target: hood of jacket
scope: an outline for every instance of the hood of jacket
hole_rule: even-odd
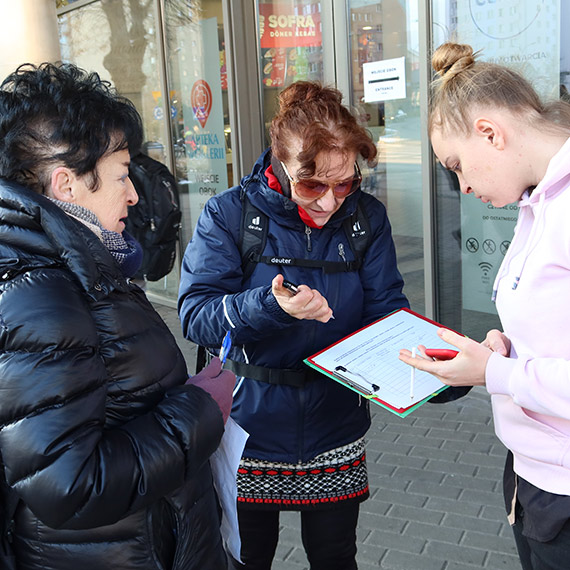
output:
[[[493,288],[493,301],[496,300],[497,292],[500,282],[508,272],[514,253],[520,245],[520,241],[524,240],[524,248],[523,261],[512,284],[513,289],[517,288],[524,271],[526,260],[540,239],[545,229],[544,215],[549,203],[561,192],[566,189],[570,181],[570,174],[568,170],[568,161],[570,157],[570,137],[549,162],[545,175],[534,189],[525,191],[518,204],[519,208],[519,214],[512,242],[508,250],[495,280]],[[512,247],[516,243],[516,247]]]
[[[103,297],[113,289],[126,290],[127,285],[118,265],[96,235],[81,223],[69,216],[49,199],[21,185],[5,180],[0,180],[0,217],[2,221],[0,228],[0,277],[6,279],[16,274],[35,267],[48,267],[56,265],[65,265],[77,278],[85,292],[95,299]]]

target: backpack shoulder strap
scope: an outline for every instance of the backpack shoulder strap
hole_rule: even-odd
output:
[[[268,217],[258,209],[252,205],[244,189],[242,189],[240,195],[242,206],[239,244],[242,262],[243,278],[245,280],[250,276],[259,260],[265,246],[268,230]]]
[[[356,211],[350,217],[345,220],[343,225],[352,251],[360,267],[366,252],[371,241],[371,229],[368,217],[362,206],[362,201],[358,200]]]

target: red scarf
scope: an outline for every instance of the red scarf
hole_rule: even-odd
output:
[[[282,190],[281,185],[278,179],[274,174],[273,169],[271,164],[266,170],[265,174],[268,180],[268,184],[270,188],[278,192],[278,193],[283,194]],[[309,215],[302,207],[297,204],[299,216],[306,225],[313,228],[321,229],[322,226],[317,225]]]

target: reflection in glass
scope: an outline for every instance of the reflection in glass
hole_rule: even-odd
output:
[[[494,305],[491,301],[493,282],[511,240],[518,215],[517,204],[512,204],[496,209],[490,204],[483,204],[472,195],[461,195],[456,177],[439,165],[436,169],[437,266],[439,309],[439,319],[449,326],[464,333],[477,340],[482,340],[489,329],[501,327]],[[546,2],[540,0],[464,3],[451,0],[433,1],[433,48],[450,39],[472,45],[476,51],[482,50],[481,59],[507,65],[524,74],[544,98],[565,97],[569,74],[570,40],[561,37],[559,23],[567,21],[569,6],[563,2]]]
[[[365,176],[363,188],[377,197],[386,205],[391,223],[398,256],[399,267],[405,282],[404,290],[414,310],[423,312],[425,306],[424,285],[422,200],[419,95],[419,51],[417,1],[403,3],[396,0],[350,0],[349,4],[351,64],[351,101],[362,123],[372,134],[379,150],[379,159],[376,167],[363,172]],[[380,68],[392,69],[403,63],[402,73],[392,77],[394,90],[365,95],[365,82],[372,80],[368,70]]]
[[[208,198],[225,190],[233,184],[232,157],[230,145],[230,132],[222,6],[221,0],[189,3],[188,10],[180,11],[180,0],[168,0],[166,4],[166,51],[168,55],[167,66],[171,90],[170,99],[172,127],[177,176],[181,194],[183,217],[181,244],[184,249],[190,239],[197,219]]]
[[[268,129],[271,120],[277,111],[277,96],[283,88],[298,80],[323,80],[323,58],[321,12],[321,2],[310,0],[260,0],[258,4],[258,23],[261,59],[260,68],[262,77],[263,107],[266,146],[269,146]]]

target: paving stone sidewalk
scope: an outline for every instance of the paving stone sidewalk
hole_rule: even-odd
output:
[[[405,419],[373,405],[373,423],[367,437],[367,458],[371,491],[371,498],[362,504],[358,530],[358,570],[384,569],[389,570],[520,570],[512,532],[506,520],[501,490],[502,470],[506,451],[494,434],[489,397],[483,388],[474,388],[469,395],[455,402],[444,404],[425,404]],[[301,544],[298,513],[283,513],[281,519],[281,534],[273,570],[308,570],[309,566]],[[155,305],[179,341],[193,373],[195,347],[182,339],[179,322],[175,310],[161,305]]]

